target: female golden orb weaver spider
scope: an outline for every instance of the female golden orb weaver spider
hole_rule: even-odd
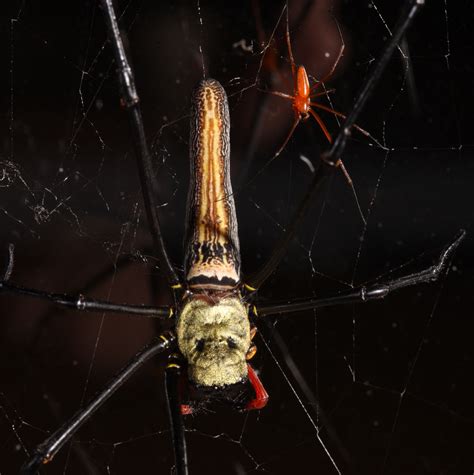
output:
[[[157,353],[173,348],[178,349],[185,358],[172,359],[167,370],[167,387],[178,473],[187,473],[186,449],[181,413],[192,412],[192,404],[183,406],[182,394],[178,391],[179,372],[186,370],[192,382],[218,390],[250,378],[257,396],[246,403],[247,408],[261,408],[266,400],[265,393],[245,360],[254,353],[251,341],[252,333],[249,317],[253,320],[270,315],[295,312],[303,309],[371,300],[384,297],[393,290],[436,279],[446,265],[460,238],[447,248],[436,265],[423,271],[369,287],[357,289],[325,299],[310,298],[297,303],[253,305],[256,292],[279,263],[309,203],[331,171],[330,159],[343,154],[345,132],[356,118],[368,96],[369,87],[363,89],[358,97],[357,106],[334,142],[335,150],[331,149],[325,157],[328,163],[322,164],[303,203],[265,266],[253,276],[243,280],[240,274],[240,259],[233,201],[228,170],[229,158],[227,100],[222,88],[216,81],[208,79],[203,81],[195,93],[193,122],[194,138],[191,142],[192,155],[197,161],[192,164],[194,176],[190,186],[189,230],[185,280],[179,279],[167,255],[151,190],[151,171],[141,115],[132,72],[124,53],[111,1],[104,0],[103,4],[121,80],[122,102],[130,113],[136,153],[140,158],[139,166],[148,218],[157,254],[177,298],[174,307],[150,307],[126,305],[47,293],[22,287],[9,281],[10,270],[6,272],[1,291],[47,299],[59,305],[84,311],[95,310],[165,317],[172,311],[176,319],[175,331],[162,335],[134,359],[111,383],[108,387],[40,446],[24,468],[24,473],[33,473],[39,465],[48,462],[79,428],[132,374]],[[399,26],[367,84],[373,86],[401,36],[407,29],[421,3],[410,1]],[[238,349],[234,372],[231,364],[222,365],[222,360],[227,362],[229,353],[236,354]],[[203,326],[216,327],[196,339]],[[229,315],[233,321],[224,321]],[[190,316],[197,321],[187,321]]]

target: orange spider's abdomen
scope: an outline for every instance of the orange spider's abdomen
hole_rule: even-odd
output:
[[[297,70],[296,83],[296,88],[294,100],[294,106],[300,114],[307,114],[309,110],[310,106],[310,88],[308,76],[304,67],[305,66],[299,66]]]

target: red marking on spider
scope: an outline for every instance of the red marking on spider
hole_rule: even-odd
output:
[[[268,402],[269,396],[264,387],[258,376],[253,369],[249,363],[248,366],[248,376],[251,384],[254,389],[255,393],[255,397],[246,405],[246,410],[256,410],[264,408]]]

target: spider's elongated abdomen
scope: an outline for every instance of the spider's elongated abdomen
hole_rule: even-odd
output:
[[[188,196],[185,269],[186,277],[189,287],[207,289],[223,289],[234,288],[240,280],[240,255],[235,208],[230,179],[230,121],[226,92],[217,80],[207,79],[200,82],[193,94],[190,141],[191,178]]]

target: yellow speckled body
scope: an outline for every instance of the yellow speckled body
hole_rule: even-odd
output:
[[[235,288],[240,280],[240,255],[235,208],[230,179],[230,120],[226,93],[220,84],[211,78],[200,82],[193,95],[190,141],[191,179],[188,201],[187,229],[185,269],[187,282],[190,288],[223,290]]]
[[[188,375],[191,380],[200,385],[204,386],[223,387],[243,381],[247,376],[246,355],[251,344],[250,327],[246,308],[238,297],[224,297],[214,304],[210,304],[204,300],[191,298],[183,308],[177,326],[177,333],[180,350],[187,360],[188,364]]]

